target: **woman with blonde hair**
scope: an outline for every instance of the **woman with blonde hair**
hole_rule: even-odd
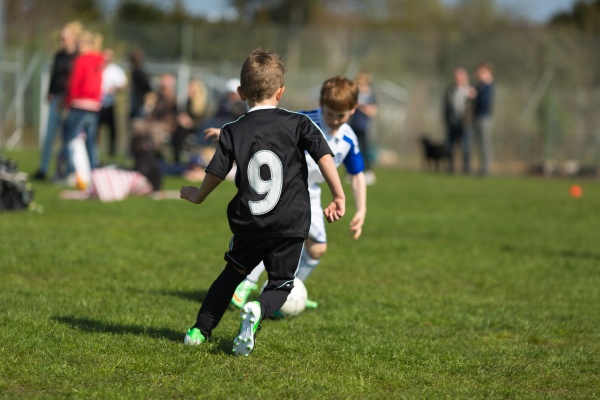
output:
[[[175,162],[178,163],[181,161],[181,154],[188,135],[197,134],[202,127],[207,112],[208,104],[208,99],[206,87],[202,81],[198,79],[191,79],[188,84],[188,98],[186,104],[185,110],[178,115],[177,122],[177,127],[171,140],[173,148]]]

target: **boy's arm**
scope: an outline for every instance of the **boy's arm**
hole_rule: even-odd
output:
[[[354,175],[350,174],[349,177],[352,190],[355,202],[356,212],[350,223],[350,230],[354,239],[358,239],[362,232],[362,228],[366,215],[366,198],[367,189],[364,171]]]
[[[183,186],[180,191],[180,198],[187,200],[193,203],[198,204],[202,203],[206,198],[223,180],[215,175],[209,172],[207,172],[203,181],[199,188],[192,186]]]
[[[329,187],[333,197],[333,201],[324,210],[324,214],[328,222],[334,222],[342,218],[345,213],[345,197],[339,176],[331,154],[327,154],[319,159],[318,164],[319,168]]]

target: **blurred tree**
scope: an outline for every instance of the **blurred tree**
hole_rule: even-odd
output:
[[[172,0],[172,7],[170,12],[168,13],[167,17],[169,21],[180,23],[191,20],[191,18],[184,5],[182,0]]]
[[[550,26],[556,28],[570,28],[589,33],[600,33],[600,0],[590,1],[578,0],[573,6],[572,10],[556,14],[550,21]]]
[[[417,2],[409,0],[398,0],[394,1],[388,0],[386,3],[386,22],[392,26],[407,29],[418,29],[441,28],[445,25],[444,21],[448,12],[440,0],[422,0]],[[367,0],[362,2],[369,3]]]
[[[10,0],[6,2],[6,19],[7,23],[6,35],[8,43],[26,43],[40,38],[42,47],[46,47],[51,39],[53,49],[56,38],[47,34],[57,32],[64,23],[74,20],[78,20],[86,25],[93,22],[102,21],[103,14],[98,0],[65,0],[57,1],[35,0],[24,1]],[[39,32],[44,32],[44,35],[40,37]]]
[[[155,5],[142,0],[125,0],[118,5],[115,14],[116,23],[120,22],[129,23],[133,22],[144,23],[156,23],[165,21],[165,11]]]
[[[299,25],[306,25],[311,19],[317,11],[319,7],[319,0],[309,0],[300,2],[293,0],[283,0],[278,3],[272,5],[269,9],[268,13],[270,20],[280,24],[286,25],[291,23]]]

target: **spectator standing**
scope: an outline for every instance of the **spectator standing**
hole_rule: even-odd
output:
[[[447,140],[446,142],[450,157],[449,160],[449,172],[454,172],[454,151],[457,144],[462,144],[463,168],[463,172],[467,175],[470,171],[470,145],[471,101],[475,94],[475,89],[470,86],[467,71],[463,68],[457,68],[454,72],[454,78],[453,83],[449,86],[444,95],[444,120],[446,127]]]
[[[357,136],[359,146],[363,156],[366,170],[365,177],[367,184],[371,185],[376,182],[376,178],[372,168],[372,164],[374,157],[374,152],[370,145],[371,140],[370,137],[373,117],[377,114],[377,107],[375,93],[372,86],[372,78],[369,73],[362,71],[357,74],[355,81],[358,87],[358,106],[355,112],[349,122],[350,126]]]
[[[85,133],[85,142],[91,169],[96,168],[98,164],[95,143],[95,137],[98,124],[99,112],[101,108],[101,95],[102,75],[104,67],[104,57],[98,48],[100,36],[95,35],[88,31],[84,31],[79,38],[79,50],[80,54],[75,60],[64,105],[69,108],[63,131],[64,150],[67,157],[67,172],[71,173],[75,171],[72,151],[69,145],[81,131]]]
[[[49,111],[45,137],[42,145],[40,167],[33,177],[35,180],[46,180],[52,156],[56,133],[63,121],[64,101],[67,86],[73,63],[78,55],[77,48],[77,39],[82,30],[82,25],[77,22],[72,22],[67,24],[62,28],[59,40],[60,49],[55,53],[51,71],[50,83],[47,98],[49,105]]]
[[[102,75],[102,107],[99,114],[98,133],[98,138],[100,135],[100,128],[105,125],[107,126],[109,135],[109,153],[111,157],[115,157],[117,144],[117,132],[115,120],[115,105],[116,95],[118,91],[126,87],[127,83],[127,77],[124,69],[117,64],[113,62],[114,58],[114,51],[108,48],[103,51],[105,66]]]
[[[136,49],[130,54],[131,72],[130,106],[130,119],[144,117],[145,115],[144,107],[145,103],[146,95],[152,92],[152,90],[147,73],[146,72],[143,65],[144,61],[144,57],[143,53],[140,49]]]
[[[479,65],[476,71],[477,83],[475,88],[476,92],[473,105],[474,121],[473,125],[474,131],[474,138],[479,152],[480,172],[481,175],[488,175],[493,157],[492,138],[492,118],[494,90],[494,81],[491,64],[484,63]]]

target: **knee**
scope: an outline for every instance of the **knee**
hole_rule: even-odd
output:
[[[263,292],[272,291],[274,290],[287,293],[289,294],[293,288],[293,279],[291,280],[269,280],[263,290]]]
[[[229,275],[234,276],[241,276],[244,278],[249,274],[245,270],[238,266],[230,262],[228,262],[225,267],[225,269]]]
[[[320,259],[325,253],[327,250],[327,244],[325,243],[315,243],[311,245],[306,247],[306,252],[310,258],[317,260]]]

